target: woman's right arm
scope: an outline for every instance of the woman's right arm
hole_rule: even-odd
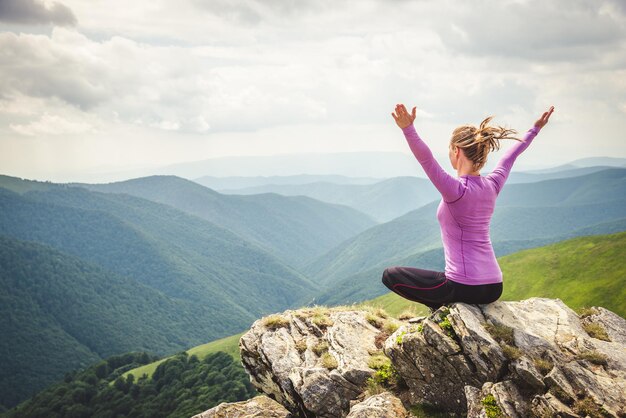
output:
[[[553,105],[548,111],[544,112],[542,116],[536,121],[533,127],[527,131],[521,142],[518,142],[505,152],[492,172],[487,176],[493,179],[496,184],[497,193],[499,194],[506,181],[514,163],[517,157],[527,148],[543,126],[547,124],[554,109]]]

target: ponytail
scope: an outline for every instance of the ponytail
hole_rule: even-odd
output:
[[[513,129],[508,129],[498,126],[488,126],[488,123],[493,119],[492,115],[483,120],[478,128],[468,125],[460,126],[454,130],[451,140],[451,144],[463,149],[465,155],[473,164],[475,170],[479,170],[484,166],[487,161],[488,152],[499,150],[500,146],[500,140],[507,139],[522,141],[512,135],[518,133]]]

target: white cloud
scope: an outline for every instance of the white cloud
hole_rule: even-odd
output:
[[[602,149],[626,153],[614,133],[624,131],[623,99],[626,95],[626,54],[624,9],[619,1],[563,0],[540,5],[537,0],[517,1],[482,0],[470,3],[446,1],[273,1],[247,0],[202,2],[191,0],[174,3],[163,0],[128,2],[118,0],[64,0],[80,22],[76,29],[53,28],[49,35],[0,31],[0,132],[35,136],[61,144],[59,132],[82,137],[81,153],[95,152],[83,161],[113,161],[144,164],[187,155],[203,158],[202,152],[233,154],[239,149],[245,154],[310,150],[291,137],[302,128],[324,136],[318,152],[360,147],[360,141],[347,140],[345,126],[394,126],[390,113],[399,101],[418,108],[420,126],[446,139],[455,125],[480,122],[486,115],[495,114],[497,122],[523,131],[549,104],[558,107],[552,123],[554,145],[568,144],[596,120],[602,117],[605,134],[595,148],[583,145],[572,150],[575,159]],[[144,143],[137,136],[158,137],[149,154],[143,154],[131,143]],[[367,149],[387,149],[386,138],[368,138]],[[0,153],[15,154],[21,151],[0,138]],[[138,150],[118,159],[119,147]],[[187,148],[174,154],[167,142]],[[76,148],[65,154],[78,159]],[[235,134],[237,142],[226,143]]]
[[[22,135],[34,136],[37,135],[53,135],[74,134],[88,132],[94,130],[93,126],[88,123],[68,120],[58,115],[51,115],[44,113],[40,119],[24,125],[18,124],[11,124],[9,128]]]

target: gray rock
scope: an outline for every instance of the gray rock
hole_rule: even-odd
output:
[[[328,310],[321,314],[314,309],[295,311],[285,311],[281,315],[284,324],[275,330],[265,326],[266,319],[256,321],[240,341],[242,363],[251,377],[251,382],[262,392],[276,399],[294,414],[303,417],[343,417],[348,414],[351,400],[359,398],[365,390],[366,381],[375,371],[367,366],[371,353],[379,351],[375,343],[375,338],[381,331],[367,321],[367,311],[341,310]]]
[[[357,404],[351,408],[350,412],[347,416],[347,418],[404,418],[410,416],[400,400],[388,391],[380,394],[368,397],[362,402]]]
[[[223,403],[200,414],[195,415],[191,418],[293,418],[292,414],[280,404],[266,396],[258,396],[247,401],[232,403]]]
[[[617,417],[626,413],[626,345],[624,341],[626,326],[624,319],[602,308],[597,308],[592,320],[602,325],[611,337],[610,342],[588,336],[578,315],[558,299],[534,298],[518,302],[498,302],[486,305],[451,304],[446,321],[442,322],[440,317],[446,313],[446,308],[441,308],[419,323],[406,325],[400,328],[386,340],[384,350],[409,387],[408,399],[413,403],[431,403],[452,413],[484,417],[483,399],[493,399],[504,416],[519,417],[547,414],[576,415],[576,405],[582,402],[594,405],[606,415]],[[489,332],[501,332],[506,335],[496,340]]]

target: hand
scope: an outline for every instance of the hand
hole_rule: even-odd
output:
[[[540,128],[540,129],[548,123],[549,119],[554,110],[554,106],[551,106],[549,110],[549,111],[543,113],[543,115],[535,122],[534,126]]]
[[[400,128],[403,129],[413,124],[416,117],[416,106],[412,110],[412,114],[409,114],[404,104],[397,104],[395,109],[395,113],[392,112],[391,115],[394,117],[395,121]]]

